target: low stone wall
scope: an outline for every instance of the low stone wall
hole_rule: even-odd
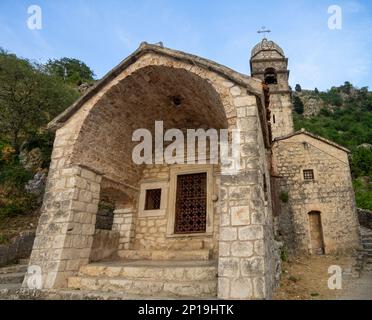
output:
[[[372,211],[358,208],[357,210],[358,214],[359,221],[360,225],[367,228],[372,229]]]
[[[8,264],[16,262],[20,259],[26,259],[30,257],[35,237],[35,231],[27,231],[20,233],[20,235],[12,240],[10,244],[4,245],[0,245],[0,267],[4,266]]]
[[[99,261],[110,257],[116,252],[118,248],[120,235],[119,232],[107,230],[96,230],[93,239],[92,251],[91,252],[90,261],[93,262]]]

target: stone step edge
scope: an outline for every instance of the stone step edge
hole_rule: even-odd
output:
[[[217,275],[218,271],[217,267],[204,267],[197,266],[193,267],[175,267],[178,269],[184,269],[178,272],[182,272],[181,279],[179,275],[165,274],[164,269],[169,269],[173,270],[176,268],[168,267],[155,267],[151,268],[147,267],[127,267],[129,268],[150,269],[154,274],[147,277],[142,276],[144,275],[125,274],[125,272],[131,273],[129,271],[125,271],[125,267],[121,268],[117,275],[109,276],[111,275],[106,274],[104,270],[100,274],[96,275],[91,275],[89,270],[85,270],[82,267],[77,276],[82,277],[101,278],[116,279],[137,280],[160,281],[191,282],[189,281],[208,281],[212,280],[217,279]],[[195,280],[190,279],[186,280],[182,280],[182,278],[188,279],[183,274],[189,271],[191,272],[194,271],[199,272],[200,269],[207,274],[202,277],[198,276]],[[160,276],[162,280],[158,280]]]
[[[22,272],[26,273],[27,271],[28,266],[26,265],[11,265],[13,266],[8,266],[0,268],[0,276],[4,274],[13,273]]]
[[[145,283],[150,282],[158,284],[172,283],[175,284],[190,284],[190,285],[203,283],[208,284],[212,282],[216,282],[217,280],[217,276],[215,279],[201,280],[184,280],[186,281],[178,280],[174,280],[170,281],[164,280],[154,280],[144,279],[138,278],[132,279],[125,277],[99,277],[83,275],[83,276],[77,275],[79,276],[73,276],[68,278],[68,282],[72,279],[82,278],[91,280],[110,281],[119,281],[121,280],[126,281],[137,282],[141,282]]]
[[[95,291],[87,290],[52,289],[34,290],[23,288],[18,288],[14,287],[7,290],[0,290],[0,299],[15,299],[38,300],[59,300],[63,301],[74,300],[122,300],[147,300],[151,301],[160,300],[216,300],[218,295],[213,296],[197,297],[198,298],[184,296],[180,297],[158,296],[144,296],[131,294],[131,295],[120,293],[100,291],[100,290]]]
[[[8,283],[2,281],[11,281],[15,279],[23,279],[19,282],[22,282],[25,275],[25,273],[21,272],[23,273],[10,273],[0,274],[0,283],[3,284]],[[13,282],[8,282],[11,283],[15,283]]]
[[[200,259],[200,257],[204,257],[209,259],[211,253],[211,249],[201,249],[197,250],[191,250],[187,251],[177,250],[120,250],[117,252],[117,256],[128,259],[137,259],[137,257],[141,257],[141,259],[148,259],[159,260],[163,254],[165,258],[160,260],[173,260],[168,257],[173,256],[180,257],[181,260],[190,260],[194,255],[195,259]]]
[[[217,295],[217,280],[201,281],[187,281],[183,282],[177,281],[159,281],[137,280],[131,280],[121,279],[116,281],[122,280],[122,283],[118,282],[114,283],[112,278],[106,279],[102,278],[98,279],[93,277],[93,283],[89,282],[92,279],[85,277],[81,278],[77,277],[68,279],[68,289],[74,289],[111,292],[137,295],[152,296],[185,297],[191,295],[195,297],[204,297],[213,295]],[[81,282],[87,279],[88,283]]]

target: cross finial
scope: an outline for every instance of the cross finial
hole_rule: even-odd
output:
[[[263,25],[260,30],[257,31],[258,34],[263,34],[263,38],[265,39],[266,38],[265,33],[271,33],[271,30],[266,29],[265,25],[264,27]]]

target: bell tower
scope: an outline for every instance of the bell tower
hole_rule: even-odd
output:
[[[291,92],[288,81],[289,77],[288,63],[288,59],[285,57],[284,52],[277,44],[265,38],[253,48],[250,61],[251,72],[251,76],[259,79],[265,83],[269,88],[270,102],[269,108],[271,113],[270,118],[273,139],[290,134],[294,132],[292,113],[292,107]]]

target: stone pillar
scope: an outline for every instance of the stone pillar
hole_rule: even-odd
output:
[[[270,272],[270,252],[265,248],[270,246],[270,239],[264,239],[267,217],[265,210],[263,185],[261,168],[266,161],[262,154],[263,143],[259,123],[256,99],[243,93],[235,98],[235,105],[237,109],[237,126],[240,131],[241,141],[240,159],[241,163],[240,170],[233,175],[221,175],[220,201],[221,209],[218,272],[218,299],[239,299],[243,300],[254,299],[264,299],[269,297],[271,284],[266,281]],[[241,91],[232,89],[235,94],[239,95]]]
[[[120,232],[119,245],[119,250],[127,250],[131,249],[131,245],[133,244],[134,236],[134,231],[135,225],[134,216],[135,210],[131,206],[130,208],[118,209],[114,211],[114,217],[113,230]]]
[[[35,268],[41,269],[41,286],[46,289],[66,287],[68,277],[75,274],[81,266],[88,264],[92,245],[99,199],[101,176],[87,169],[77,166],[72,166],[67,168],[57,169],[51,169],[48,179],[43,205],[29,266],[34,270]],[[27,287],[31,276],[33,275],[27,274],[23,286]]]

